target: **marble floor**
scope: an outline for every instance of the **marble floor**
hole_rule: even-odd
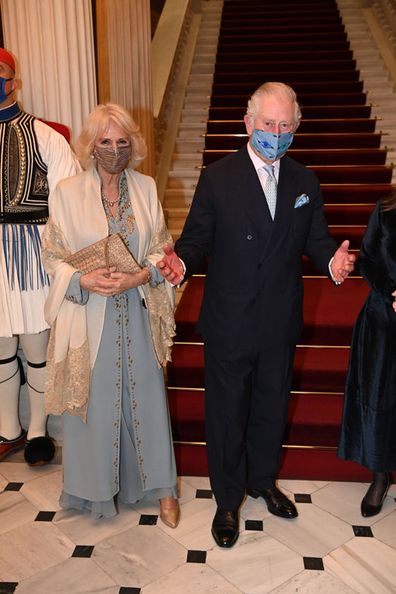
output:
[[[343,483],[316,481],[280,481],[281,488],[296,502],[299,512],[297,520],[286,520],[269,515],[264,502],[247,498],[241,510],[241,535],[233,549],[219,549],[213,542],[210,531],[215,505],[207,478],[180,477],[182,519],[177,529],[168,529],[157,516],[159,507],[147,503],[121,508],[118,517],[108,520],[94,520],[88,514],[59,510],[58,501],[62,478],[59,452],[53,464],[37,468],[27,467],[18,451],[0,463],[0,594],[92,594],[263,594],[392,593],[396,593],[396,485],[391,487],[380,515],[367,520],[360,516],[359,503],[367,487],[361,483]]]

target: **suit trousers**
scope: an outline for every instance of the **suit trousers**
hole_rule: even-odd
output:
[[[295,345],[269,345],[265,347],[248,349],[244,352],[228,353],[223,348],[205,343],[205,399],[206,433],[208,461],[211,485],[218,507],[228,510],[236,510],[242,502],[247,487],[259,490],[273,486],[278,471],[283,435],[286,421],[292,374]]]

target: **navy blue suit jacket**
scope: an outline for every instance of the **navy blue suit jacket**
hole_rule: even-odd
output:
[[[278,185],[276,215],[273,221],[257,174],[245,146],[237,152],[218,161],[203,170],[198,183],[191,208],[180,239],[176,243],[175,249],[186,265],[186,278],[198,271],[204,257],[208,257],[208,266],[203,301],[199,319],[198,328],[206,343],[220,347],[223,352],[240,350],[250,346],[253,340],[290,345],[296,342],[301,329],[303,289],[302,278],[302,259],[303,253],[311,258],[320,272],[328,275],[328,264],[337,247],[333,239],[329,236],[318,179],[313,172],[286,156],[281,159]],[[303,194],[309,196],[309,203],[295,209],[296,199]]]

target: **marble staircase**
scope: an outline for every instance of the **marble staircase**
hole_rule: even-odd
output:
[[[361,8],[361,3],[357,0],[337,0],[338,7],[347,31],[350,44],[364,83],[364,88],[367,94],[367,103],[372,103],[372,114],[377,120],[376,131],[382,133],[381,147],[387,148],[387,165],[396,164],[396,83],[392,78],[371,29],[367,15],[381,28],[384,34],[383,39],[386,46],[383,50],[394,52],[396,45],[395,40],[389,27],[387,27],[386,19],[379,2],[373,2],[373,8],[369,13]],[[394,168],[392,182],[396,184],[396,168]]]
[[[197,39],[193,63],[185,93],[184,104],[178,130],[167,186],[165,192],[163,205],[169,229],[175,241],[179,236],[192,199],[202,164],[202,152],[204,148],[204,140],[212,83],[218,36],[223,2],[220,0],[202,1],[202,15],[200,28]]]
[[[217,40],[223,4],[223,0],[202,1],[202,18],[192,66],[185,94],[183,110],[179,125],[163,205],[166,213],[169,229],[175,241],[179,236],[192,199],[202,164],[202,152],[204,148],[204,140],[217,45]],[[376,131],[382,133],[381,146],[387,149],[387,165],[396,164],[396,99],[395,84],[390,75],[360,4],[359,0],[338,0],[337,3],[346,28],[351,45],[369,102],[372,106],[372,114],[377,120]],[[391,30],[387,26],[380,4],[376,1],[373,11],[373,16],[384,31],[384,35],[392,50],[394,41]],[[396,167],[391,180],[396,184]]]

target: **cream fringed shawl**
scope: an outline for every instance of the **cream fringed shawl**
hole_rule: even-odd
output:
[[[103,328],[106,303],[106,298],[91,292],[85,306],[66,300],[65,295],[72,275],[77,271],[64,261],[68,255],[106,236],[109,231],[100,196],[100,180],[96,170],[89,170],[75,177],[64,180],[57,187],[50,203],[50,218],[43,234],[43,261],[51,280],[49,295],[45,307],[45,317],[51,328],[47,357],[47,369],[45,391],[46,413],[61,414],[66,411],[70,414],[86,418],[89,395],[91,371],[94,367]],[[171,243],[171,238],[165,225],[161,206],[158,201],[154,180],[135,171],[127,170],[128,189],[139,234],[139,249],[136,258],[141,264],[146,259],[155,265],[163,254],[162,248],[165,243]],[[153,346],[159,366],[169,361],[175,328],[173,312],[174,304],[174,289],[165,281],[154,288],[147,284],[137,288],[147,304]]]

